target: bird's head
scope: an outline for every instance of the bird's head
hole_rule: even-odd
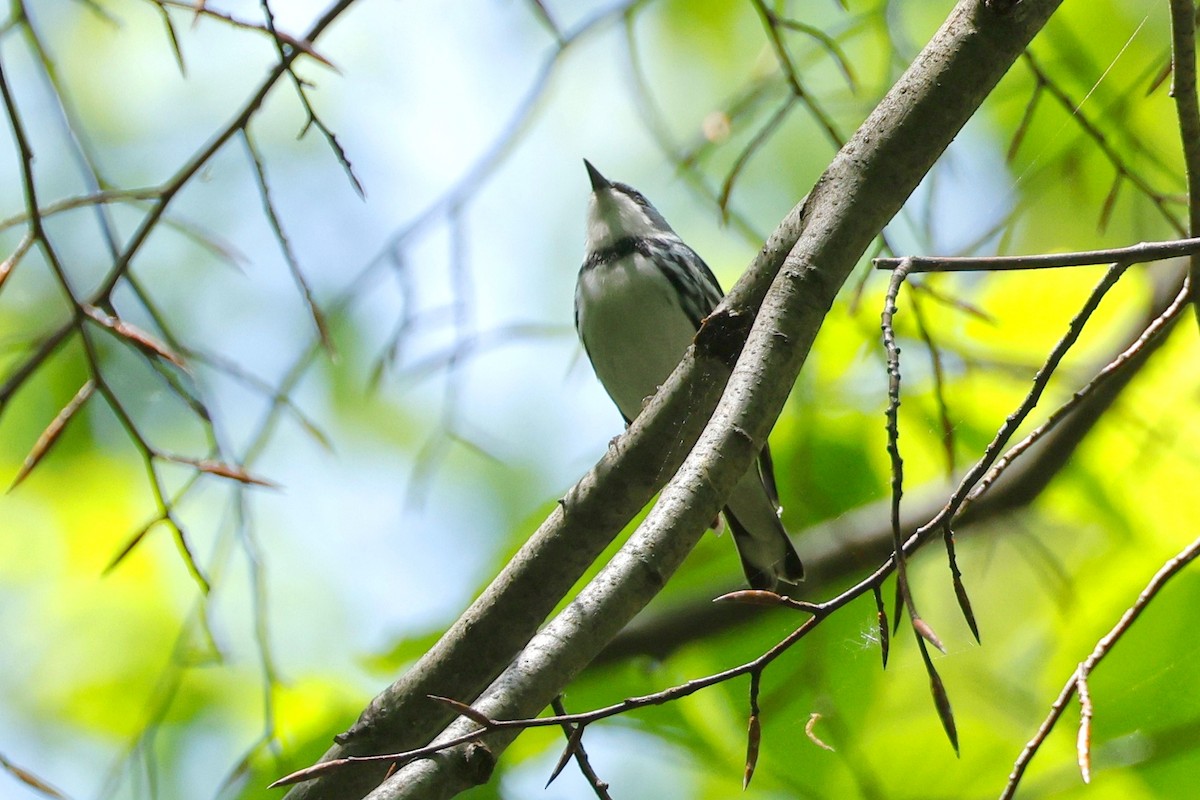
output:
[[[675,236],[674,232],[662,216],[641,193],[626,184],[608,181],[590,162],[584,160],[593,190],[588,205],[587,226],[587,248],[590,253],[602,250],[624,239],[666,235]]]

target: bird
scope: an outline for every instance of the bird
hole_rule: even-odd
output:
[[[725,295],[719,283],[702,258],[679,237],[656,208],[639,191],[624,183],[609,181],[585,158],[592,191],[587,206],[585,258],[577,278],[574,301],[575,327],[595,374],[629,425],[676,367],[704,321]],[[781,521],[769,446],[764,445],[759,458],[737,482],[722,511],[730,527],[748,584],[754,589],[783,592],[783,584],[795,585],[805,577],[802,563]]]

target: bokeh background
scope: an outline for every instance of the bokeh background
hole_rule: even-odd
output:
[[[191,459],[222,458],[273,484],[250,486],[156,458],[153,468],[211,590],[203,592],[168,525],[155,524],[116,566],[113,559],[161,512],[142,453],[110,404],[95,394],[25,480],[0,499],[0,757],[0,795],[44,796],[15,772],[23,767],[72,798],[276,797],[266,783],[315,759],[366,703],[434,641],[620,430],[622,421],[592,376],[570,323],[588,185],[581,158],[642,190],[730,286],[783,216],[940,24],[952,3],[818,2],[770,3],[810,104],[796,99],[754,4],[715,2],[359,2],[341,15],[297,66],[306,99],[337,140],[363,189],[361,197],[320,130],[309,126],[295,85],[281,79],[248,126],[186,182],[130,268],[143,297],[126,281],[112,297],[119,315],[184,353],[187,369],[155,368],[125,340],[92,331],[102,375],[155,451]],[[994,797],[1061,685],[1161,564],[1198,534],[1195,323],[1188,318],[1124,393],[1041,498],[961,539],[959,559],[983,634],[978,646],[958,615],[943,555],[933,545],[913,561],[915,591],[950,652],[935,659],[958,717],[961,756],[945,742],[914,642],[899,636],[882,671],[871,603],[851,605],[766,672],[762,758],[747,797]],[[892,252],[934,254],[1030,253],[1116,246],[1175,237],[1186,188],[1172,101],[1161,78],[1169,57],[1168,5],[1115,0],[1066,5],[962,134],[887,232]],[[154,1],[8,3],[0,61],[31,143],[41,204],[95,193],[80,152],[119,197],[48,216],[47,229],[79,294],[87,294],[113,264],[105,230],[126,243],[149,209],[141,189],[162,187],[252,96],[279,55],[263,31]],[[1034,372],[1102,271],[928,277],[920,309],[943,381],[909,304],[900,310],[905,377],[901,438],[912,497],[944,496],[1026,392]],[[1174,797],[1200,767],[1195,618],[1200,582],[1185,571],[1093,676],[1095,781],[1085,788],[1074,765],[1076,709],[1069,710],[1027,777],[1028,797]],[[799,533],[887,497],[886,377],[878,326],[886,278],[864,267],[833,310],[772,438],[788,527]],[[588,729],[592,762],[617,797],[718,798],[741,792],[747,688],[738,682]],[[594,668],[566,693],[568,708],[583,711],[747,661],[786,634],[799,619],[774,610],[709,637],[681,628],[668,653],[635,653]],[[75,336],[2,401],[0,476],[11,481],[43,431],[91,374]],[[44,257],[35,250],[15,266],[0,290],[0,379],[8,380],[71,309]],[[1103,305],[1049,393],[1035,422],[1089,378],[1135,322],[1170,264],[1134,267]],[[535,731],[507,751],[495,781],[472,797],[591,797],[572,767],[544,790],[562,735]],[[699,607],[740,580],[729,541],[708,535],[646,617]],[[15,141],[0,136],[0,244],[6,257],[19,246],[26,200]],[[258,154],[274,211],[330,333],[325,347],[265,209],[252,152]],[[277,29],[300,37],[327,6],[299,0],[271,5]],[[230,1],[207,8],[262,27],[261,4]],[[177,385],[205,401],[211,423],[181,400]],[[855,579],[831,574],[818,600]]]

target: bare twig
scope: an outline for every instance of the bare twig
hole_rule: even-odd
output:
[[[1169,581],[1200,554],[1200,539],[1196,539],[1164,564],[1152,578],[1133,604],[1106,635],[1100,639],[1090,655],[1079,664],[1052,705],[1049,713],[1019,756],[1000,796],[1001,800],[1011,800],[1029,764],[1064,712],[1071,698],[1079,693],[1083,705],[1082,689],[1085,693],[1087,678],[1103,658],[1108,654],[1150,603],[1158,596]],[[1089,743],[1087,739],[1092,711],[1090,701],[1085,708],[1079,736],[1080,768],[1086,782],[1090,776]]]
[[[67,341],[77,335],[83,347],[92,382],[140,452],[159,509],[152,523],[139,530],[113,562],[118,564],[131,546],[136,545],[155,522],[165,522],[173,530],[189,568],[205,590],[209,585],[194,557],[183,530],[173,513],[154,465],[157,458],[163,457],[142,433],[102,373],[101,361],[84,326],[84,319],[98,323],[141,351],[182,364],[179,353],[112,313],[109,297],[126,272],[134,255],[163,218],[171,199],[236,132],[244,130],[281,73],[269,74],[240,114],[166,182],[153,190],[100,191],[98,174],[72,124],[72,135],[83,153],[82,160],[97,191],[87,198],[47,205],[45,213],[54,213],[82,204],[94,204],[101,209],[113,199],[150,199],[151,206],[138,229],[124,250],[118,250],[107,219],[100,217],[114,255],[112,267],[98,289],[85,299],[76,295],[42,227],[43,210],[35,194],[31,152],[15,105],[4,82],[5,104],[25,163],[26,211],[19,221],[29,226],[29,240],[40,245],[71,306],[70,318],[42,339],[31,355],[13,369],[0,389],[0,409],[4,406],[32,374]],[[207,457],[190,461],[200,470],[241,481],[246,474],[243,467]],[[167,375],[170,385],[208,425],[212,419],[204,405]],[[344,0],[335,4],[314,25],[309,38],[314,38],[353,1]],[[30,37],[48,75],[52,75],[47,55],[30,27]],[[162,320],[141,288],[130,281],[136,295],[155,319]],[[69,126],[74,118],[56,83],[54,87]],[[281,63],[285,69],[302,50],[293,49]],[[163,325],[168,340],[175,339]],[[218,468],[204,469],[204,465],[222,465]]]
[[[146,0],[164,9],[175,9],[189,12],[196,18],[201,16],[215,19],[232,27],[263,33],[279,43],[295,49],[309,56],[325,66],[336,69],[331,61],[315,50],[310,40],[290,35],[266,24],[241,19],[229,13],[192,0]]]
[[[1187,234],[1186,226],[1181,223],[1170,209],[1168,195],[1154,188],[1140,172],[1129,165],[1126,159],[1110,141],[1103,128],[1093,121],[1041,65],[1028,49],[1024,54],[1024,62],[1031,71],[1042,88],[1066,111],[1070,118],[1094,144],[1114,168],[1118,177],[1127,181],[1148,199],[1161,216],[1181,237]]]
[[[297,74],[294,67],[295,53],[294,47],[280,37],[275,25],[274,16],[269,0],[260,0],[260,4],[263,9],[266,29],[270,34],[279,58],[279,65],[290,77],[298,99],[306,115],[306,119],[300,133],[301,138],[314,126],[324,137],[357,194],[361,197],[365,197],[365,191],[358,177],[355,173],[348,155],[333,131],[319,116],[312,105],[306,89],[307,85]],[[256,157],[256,167],[260,163]],[[247,131],[243,127],[243,135]]]
[[[1175,321],[1189,299],[1189,290],[1186,282],[1174,300],[1159,316],[1155,318],[1133,342],[1100,370],[1092,379],[1074,393],[1072,397],[1048,415],[1046,420],[997,460],[986,475],[982,477],[961,504],[959,514],[965,513],[969,505],[985,493],[1013,460],[1025,452],[1080,406],[1115,374],[1133,359],[1145,351],[1149,343],[1162,336]]]
[[[50,783],[33,772],[16,764],[0,753],[0,769],[40,796],[54,800],[68,800],[68,796]]]
[[[728,220],[728,205],[735,181],[751,158],[770,138],[784,121],[796,102],[796,97],[789,96],[759,129],[739,154],[723,180],[717,200],[723,219]]]
[[[586,712],[523,719],[493,720],[472,707],[468,718],[490,731],[516,730],[565,725],[586,725],[645,707],[665,704],[734,678],[759,672],[815,627],[816,621],[835,608],[829,604],[822,604],[822,616],[813,616],[788,637],[757,658],[736,667],[702,678],[689,681],[652,694],[628,698],[616,704]],[[402,752],[378,755],[345,757],[319,763],[287,775],[271,784],[272,787],[289,785],[312,779],[327,772],[339,770],[352,763],[398,762],[406,763],[477,739],[481,731],[477,730],[425,746]],[[455,702],[455,710],[461,713],[471,707]]]
[[[792,250],[788,268],[776,281],[780,288],[763,304],[748,344],[733,373],[735,382],[712,417],[713,422],[636,535],[585,591],[589,594],[546,625],[524,652],[473,707],[495,719],[511,709],[538,711],[550,702],[563,680],[591,658],[596,648],[658,589],[720,506],[725,481],[733,483],[759,449],[838,286],[936,157],[1055,7],[1054,1],[1026,0],[1020,13],[991,23],[1011,25],[993,37],[977,37],[972,5],[960,6],[929,47],[946,49],[942,58],[920,61],[891,91],[907,94],[909,112],[897,119],[886,100],[839,155],[799,214],[802,222],[814,215]],[[418,721],[401,711],[415,684],[432,679],[419,665],[408,673],[417,677],[391,689],[372,704],[367,721],[338,740],[342,748],[326,754],[332,760],[349,745],[367,753],[384,738],[407,738],[442,717],[422,712]],[[373,791],[376,798],[416,797],[436,786],[445,793],[470,784],[480,773],[470,769],[477,747],[463,747],[436,760],[410,762]],[[638,420],[652,427],[681,390],[695,390],[695,371],[715,368],[713,354],[699,342]],[[764,258],[729,295],[728,309],[755,308],[775,271]],[[381,770],[355,770],[340,781],[326,781],[297,797],[344,797],[377,784]],[[814,628],[815,616],[739,674],[744,674],[769,662]],[[515,731],[491,731],[485,738],[490,762],[515,735]],[[847,193],[877,197],[845,216],[845,204],[831,200]],[[635,444],[653,427],[638,428],[637,421],[614,450]],[[922,120],[920,145],[902,135],[914,118]],[[568,518],[581,513],[575,497],[563,503]],[[475,607],[467,616],[474,628],[485,627]],[[781,231],[767,243],[770,251],[787,235]],[[446,739],[457,737],[459,723],[442,732]],[[701,683],[688,683],[681,693],[699,691]],[[744,389],[751,374],[759,378],[752,389]],[[568,635],[579,628],[587,631],[585,638]],[[902,140],[905,158],[893,157]],[[873,583],[863,582],[856,592],[869,591]],[[692,439],[676,433],[675,444]],[[452,641],[457,651],[463,631]],[[703,469],[704,481],[692,476]],[[676,426],[687,417],[672,417]],[[478,647],[469,652],[478,661]],[[719,452],[724,458],[709,462]]]
[[[888,287],[881,319],[881,325],[887,361],[888,387],[888,405],[886,411],[887,448],[891,469],[891,489],[890,516],[892,528],[896,570],[895,626],[900,625],[900,608],[905,608],[916,632],[940,650],[946,651],[933,630],[921,620],[908,582],[904,549],[904,532],[901,527],[901,504],[904,482],[903,460],[899,448],[899,410],[901,394],[900,348],[897,344],[894,326],[898,294],[909,272],[909,262],[903,259],[893,272]]]
[[[792,93],[809,108],[810,112],[822,128],[830,142],[839,147],[844,143],[845,138],[838,130],[832,119],[814,99],[801,83],[798,75],[780,31],[780,19],[767,5],[763,0],[754,0],[753,4],[761,17],[767,30],[775,55]]]
[[[611,796],[608,791],[608,784],[599,777],[592,766],[582,743],[583,725],[573,726],[567,722],[561,726],[567,736],[568,744],[564,751],[564,757],[573,756],[581,772],[596,796],[602,800],[611,800]],[[557,716],[565,716],[567,712],[560,696],[552,702],[552,708]]]
[[[16,248],[0,263],[0,288],[2,288],[12,271],[20,262],[29,251],[34,243],[34,238],[31,232],[27,231],[22,237]]]
[[[941,348],[935,340],[925,315],[919,291],[909,291],[909,298],[917,331],[929,355],[934,391],[934,401],[938,420],[942,433],[942,443],[946,464],[946,475],[949,480],[954,473],[956,464],[954,428],[946,395],[946,380]]]
[[[1200,103],[1197,96],[1196,39],[1196,8],[1193,0],[1170,0],[1172,32],[1172,84],[1170,93],[1175,103],[1188,188],[1188,229],[1191,236],[1200,236]],[[1193,291],[1200,291],[1200,254],[1192,253],[1190,260],[1189,276]],[[1200,324],[1200,302],[1193,302],[1194,311]]]
[[[0,408],[4,408],[30,377],[57,352],[74,342],[81,342],[90,385],[100,392],[141,455],[158,507],[150,521],[134,534],[110,567],[118,563],[159,522],[174,533],[185,560],[205,590],[214,573],[202,574],[175,509],[204,473],[231,480],[237,524],[228,528],[233,536],[220,536],[210,569],[216,569],[235,539],[249,562],[255,632],[264,678],[264,733],[259,741],[268,742],[274,738],[272,687],[276,684],[266,629],[266,601],[261,562],[253,534],[245,524],[243,484],[260,482],[221,442],[214,419],[191,377],[161,359],[208,364],[239,379],[248,377],[227,362],[189,348],[175,335],[144,285],[128,269],[134,254],[157,226],[170,227],[197,241],[224,261],[238,258],[229,246],[167,214],[166,206],[233,134],[247,126],[279,75],[269,75],[258,87],[258,93],[228,127],[220,129],[175,175],[159,186],[141,189],[112,189],[102,176],[85,129],[56,73],[55,66],[29,16],[17,20],[42,71],[87,189],[86,195],[46,203],[28,202],[25,212],[0,223],[0,229],[24,224],[27,230],[16,253],[4,264],[9,269],[36,242],[45,217],[78,208],[94,207],[102,235],[110,251],[113,265],[100,290],[84,298],[73,293],[57,263],[51,263],[68,299],[69,313],[7,374],[0,390]],[[210,444],[210,452],[200,456],[163,453],[147,440],[102,371],[103,364],[95,345],[94,322],[143,354],[158,375],[197,417]],[[163,691],[154,699],[155,708],[126,755],[148,751],[157,722],[169,707],[186,660],[181,656],[169,664]],[[113,308],[112,292],[118,286],[127,286],[158,329],[148,333],[129,323]],[[124,242],[107,214],[113,203],[145,208],[142,226],[129,243]],[[162,462],[186,463],[196,470],[173,495],[168,496],[157,472]],[[352,3],[334,3],[314,25],[309,37],[314,37]],[[324,62],[306,41],[275,32],[292,49],[289,60],[302,52]],[[274,409],[291,409],[305,427],[320,437],[318,429],[286,398],[275,398]],[[189,9],[196,15],[218,16],[192,3],[165,2],[157,5]],[[185,632],[207,624],[203,611],[184,623]],[[259,442],[266,439],[274,427],[268,420],[256,434]],[[266,383],[249,381],[253,387],[274,395]],[[168,35],[175,37],[176,29],[168,20]],[[173,44],[182,63],[178,39]],[[9,119],[17,120],[12,104]]]
[[[948,527],[971,492],[1001,455],[1001,451],[1036,405],[1062,360],[1081,335],[1084,327],[1106,294],[1116,283],[1128,267],[1125,263],[1119,262],[1112,265],[1071,321],[1067,331],[1055,346],[1033,379],[1030,390],[1015,412],[1010,414],[980,458],[964,477],[948,502],[939,524]]]
[[[158,350],[145,335],[112,316],[99,311],[93,303],[81,301],[75,291],[60,258],[43,225],[33,169],[34,154],[2,64],[0,64],[0,91],[21,159],[23,187],[30,235],[44,255],[56,280],[71,306],[71,319],[60,328],[63,341],[71,332],[78,335],[91,376],[91,383],[105,400],[140,452],[156,500],[161,510],[160,518],[171,526],[188,569],[196,579],[202,591],[208,592],[209,584],[193,553],[183,529],[174,519],[167,504],[162,485],[153,465],[154,451],[103,376],[98,355],[85,324],[85,319],[94,319],[140,347],[152,350]],[[57,348],[59,341],[48,348],[43,345],[18,373],[30,374],[42,363],[33,359],[47,356]]]
[[[812,613],[811,618],[772,648],[757,658],[738,666],[648,695],[626,699],[620,703],[588,712],[520,720],[487,720],[489,729],[527,728],[558,724],[588,724],[642,707],[670,702],[716,684],[744,675],[760,672],[776,658],[812,631],[823,619],[866,592],[870,592],[875,596],[880,622],[881,647],[886,660],[887,624],[878,587],[895,568],[895,559],[891,558],[863,581],[824,603],[801,603],[769,593],[745,591],[732,593],[723,599],[766,605],[787,605]],[[377,756],[342,758],[299,771],[280,780],[278,786],[310,779],[353,763],[408,761],[476,739],[480,733],[476,731],[422,748]],[[1165,319],[1160,316],[1138,340],[1135,351],[1133,346],[1089,384],[1090,393],[1129,365],[1133,353],[1145,347],[1166,329],[1167,321],[1176,317],[1184,304],[1185,290],[1172,304]],[[935,670],[930,672],[931,687],[942,720],[954,742],[953,718],[949,711],[949,699]],[[904,541],[904,551],[909,553],[941,525],[940,514]]]
[[[1200,253],[1200,237],[1175,240],[1141,243],[1120,248],[1023,256],[947,257],[910,256],[903,258],[876,258],[873,263],[877,270],[894,270],[903,262],[909,262],[909,273],[940,272],[1008,271],[1088,266],[1119,262],[1128,265],[1144,263]]]
[[[743,775],[743,790],[748,788],[756,767],[759,754],[761,739],[761,722],[760,718],[759,695],[762,671],[750,672],[749,701],[750,712],[748,719],[747,742],[747,751]]]
[[[241,130],[243,141],[254,168],[256,183],[263,206],[263,210],[296,286],[299,290],[322,345],[328,354],[334,354],[334,347],[325,317],[303,272],[296,254],[286,233],[272,198],[264,162],[247,128]]]
[[[1188,287],[1157,275],[1160,288],[1146,319],[1098,372],[1024,439],[1011,447],[963,501],[952,522],[955,529],[966,528],[1029,505],[1066,465],[1088,432],[1101,420],[1122,389],[1130,383],[1187,308]],[[860,574],[888,552],[893,536],[888,513],[888,501],[868,505],[799,533],[808,546],[805,560],[814,562],[804,590],[813,593],[838,584],[840,578]],[[674,611],[662,612],[632,625],[600,657],[605,662],[641,654],[663,659],[678,646],[701,637],[710,636],[751,620],[743,604],[718,604],[686,603]],[[919,508],[908,507],[903,527],[925,537],[941,529],[944,504],[931,497],[922,499]],[[886,657],[886,613],[876,590],[877,615],[884,626],[879,636]]]
[[[96,385],[93,380],[88,380],[80,388],[69,402],[64,406],[39,437],[9,487],[10,492],[27,477],[31,471],[51,449],[69,422],[92,395]]]
[[[837,65],[851,91],[856,91],[858,82],[855,76],[851,60],[835,39],[824,31],[817,27],[792,18],[785,18],[775,15],[770,21],[774,26],[800,32],[816,41],[821,48],[827,52]]]

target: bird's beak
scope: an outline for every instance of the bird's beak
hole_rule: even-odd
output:
[[[584,163],[587,169],[593,192],[608,188],[612,185],[588,160],[584,159]]]

